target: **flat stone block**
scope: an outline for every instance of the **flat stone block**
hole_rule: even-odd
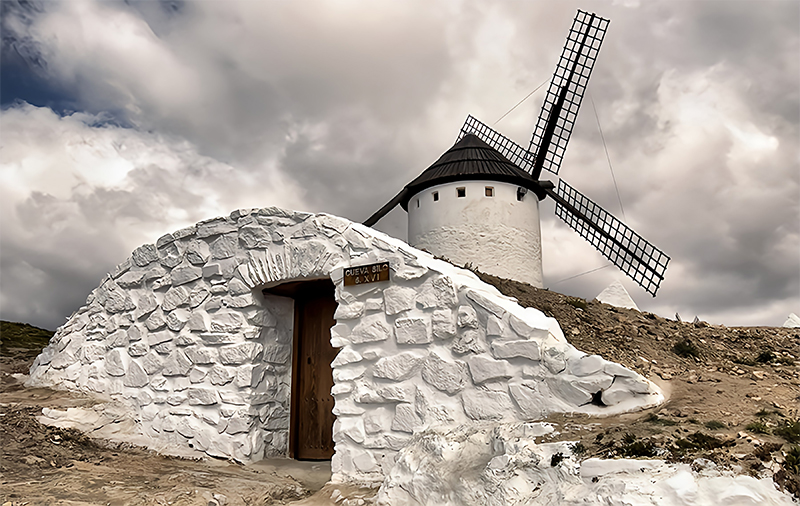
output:
[[[406,379],[416,372],[422,358],[410,352],[405,352],[389,357],[380,358],[373,368],[373,376],[377,378],[389,379],[396,381]]]
[[[491,380],[510,377],[511,373],[508,362],[495,360],[485,355],[474,355],[467,358],[467,363],[474,383],[479,384]]]
[[[539,344],[535,341],[498,341],[491,344],[493,357],[504,359],[521,357],[536,361],[541,359]]]
[[[398,318],[395,322],[395,336],[398,344],[424,344],[432,342],[433,338],[426,322],[424,318]]]
[[[462,393],[462,401],[465,413],[470,418],[474,420],[499,420],[503,418],[505,413],[514,413],[514,407],[507,393],[498,391],[485,391],[467,390]]]

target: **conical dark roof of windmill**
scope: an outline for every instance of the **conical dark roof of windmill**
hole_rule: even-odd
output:
[[[542,190],[534,178],[476,136],[472,134],[467,134],[454,145],[435,162],[405,187],[403,197],[400,203],[404,209],[408,211],[408,201],[416,194],[428,188],[438,185],[457,181],[480,180],[498,181],[518,185],[540,194]]]

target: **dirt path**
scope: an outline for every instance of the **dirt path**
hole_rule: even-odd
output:
[[[44,426],[35,419],[44,407],[61,409],[93,405],[91,399],[64,392],[58,392],[46,389],[26,389],[20,384],[20,374],[4,372],[7,366],[17,370],[17,365],[5,360],[0,393],[0,447],[3,451],[0,466],[0,503],[40,505],[243,505],[284,504],[305,498],[321,489],[330,476],[330,462],[317,463],[282,460],[268,460],[249,466],[214,459],[190,460],[162,456],[150,451],[126,445],[104,445],[75,430]]]

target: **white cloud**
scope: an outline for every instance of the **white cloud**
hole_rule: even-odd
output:
[[[303,209],[303,191],[271,167],[260,167],[256,175],[240,171],[231,166],[198,154],[196,148],[187,141],[110,125],[98,124],[99,117],[79,113],[61,117],[46,108],[23,105],[3,111],[0,174],[0,208],[3,218],[2,237],[3,261],[2,305],[8,316],[22,319],[41,316],[35,312],[46,310],[18,296],[30,292],[31,299],[53,302],[56,306],[78,308],[77,304],[111,267],[120,262],[138,245],[153,242],[160,235],[211,217],[229,214],[233,209],[271,205]],[[64,277],[66,272],[82,276],[82,287],[70,287]],[[52,314],[45,321],[53,326]]]

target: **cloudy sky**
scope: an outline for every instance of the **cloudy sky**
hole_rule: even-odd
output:
[[[106,273],[137,247],[173,230],[241,208],[272,206],[327,212],[362,222],[451,146],[468,113],[490,124],[550,77],[577,8],[612,19],[561,172],[564,179],[618,217],[622,216],[598,126],[599,120],[618,185],[626,222],[673,258],[656,299],[625,278],[623,282],[643,310],[731,325],[781,325],[789,313],[800,310],[800,1],[472,1],[468,0],[416,1],[105,1],[21,2],[2,0],[2,53],[0,81],[0,317],[54,329],[81,304]],[[609,263],[553,215],[551,201],[542,204],[545,283],[551,289],[591,299],[621,275],[613,266],[575,277]],[[494,127],[527,147],[546,86]],[[398,207],[375,228],[405,239],[405,214]]]

